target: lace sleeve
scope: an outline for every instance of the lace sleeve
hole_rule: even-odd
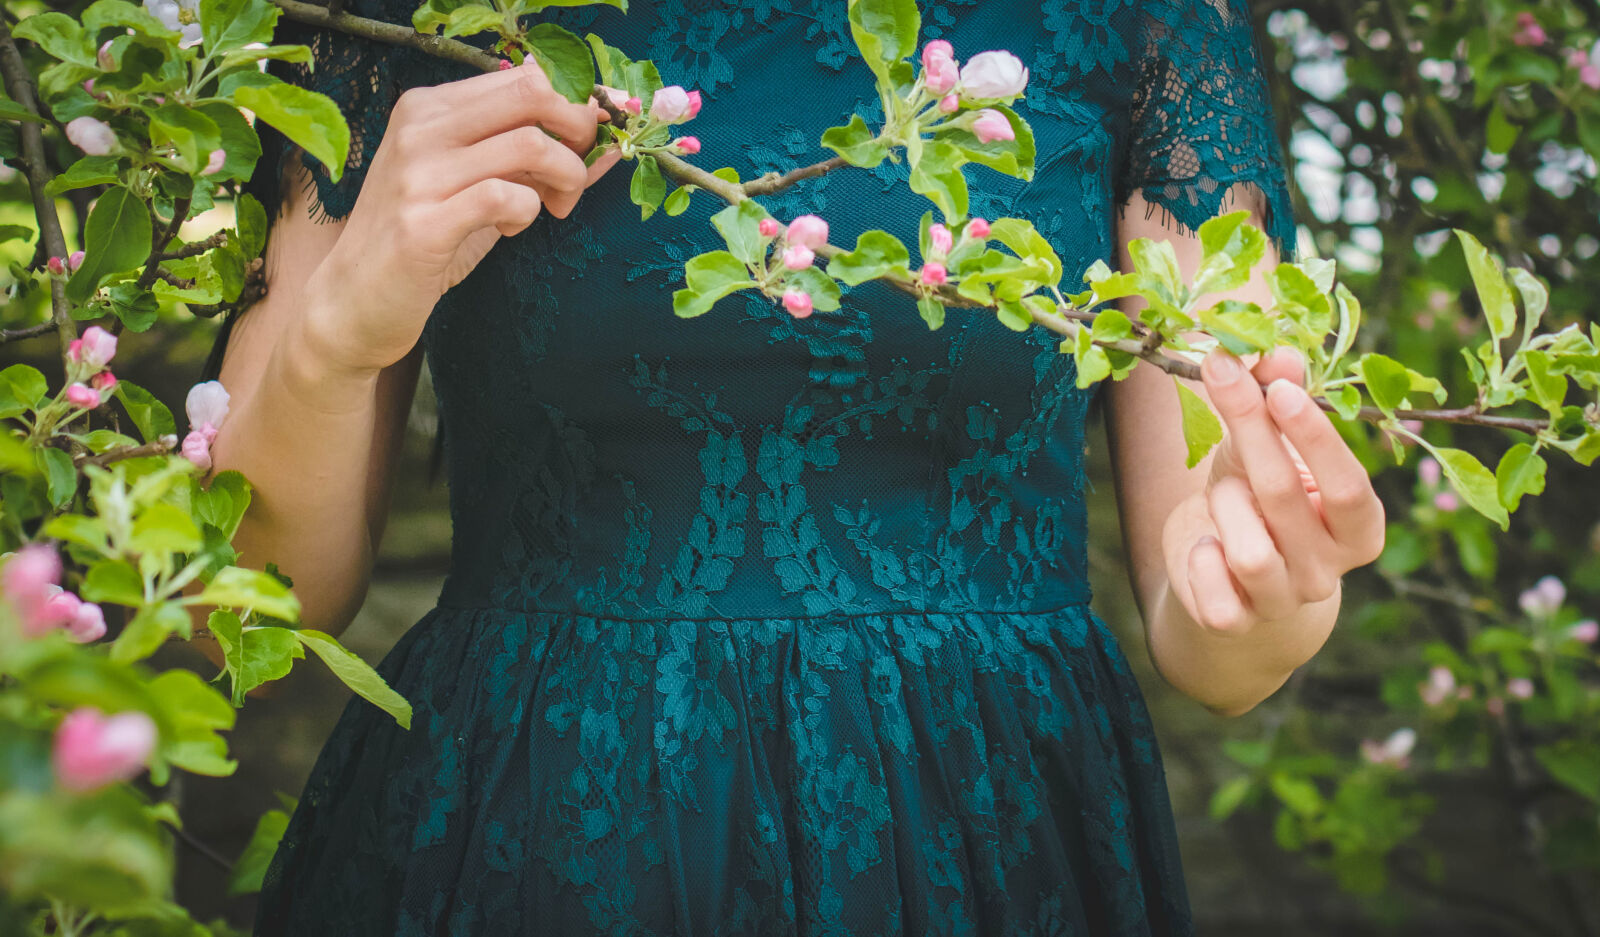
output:
[[[312,51],[311,64],[271,61],[268,71],[288,82],[326,95],[337,103],[352,133],[344,173],[335,183],[327,167],[307,152],[300,155],[315,184],[312,212],[320,220],[345,218],[354,205],[369,163],[382,140],[393,104],[407,88],[441,83],[471,76],[472,68],[421,52],[283,18],[279,20],[275,43],[308,45]],[[262,156],[245,189],[262,201],[271,220],[281,207],[284,159],[297,148],[271,127],[257,121],[256,128],[262,140]],[[351,0],[343,8],[350,14],[409,26],[417,0]]]
[[[1236,183],[1253,183],[1263,195],[1265,227],[1283,259],[1291,259],[1297,238],[1282,148],[1247,0],[1162,0],[1144,6],[1145,31],[1136,87],[1130,107],[1130,125],[1116,191],[1118,205],[1123,205],[1136,189],[1189,230],[1229,208],[1224,203]]]

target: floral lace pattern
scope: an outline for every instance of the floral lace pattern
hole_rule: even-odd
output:
[[[902,296],[877,283],[848,290],[841,309],[797,321],[773,303],[742,293],[692,321],[673,318],[669,301],[686,257],[721,245],[707,218],[721,206],[699,192],[684,215],[639,222],[624,168],[599,181],[565,220],[546,216],[497,246],[437,307],[422,336],[439,403],[454,530],[451,572],[437,603],[380,663],[380,672],[416,706],[408,732],[359,699],[351,701],[318,761],[263,885],[257,935],[822,934],[1189,935],[1192,931],[1162,766],[1140,692],[1114,639],[1090,607],[1083,489],[1086,412],[1095,398],[1048,335],[1012,333],[989,316],[956,312],[931,333]],[[1243,0],[924,1],[926,33],[951,40],[960,56],[1003,46],[1024,55],[1034,78],[1021,109],[1038,134],[1038,173],[1027,183],[978,168],[970,174],[974,214],[1029,218],[1055,246],[1072,281],[1096,259],[1114,260],[1115,207],[1136,190],[1189,226],[1217,211],[1233,182],[1258,184],[1280,245],[1294,234],[1271,114]],[[658,62],[665,78],[705,93],[702,164],[732,166],[744,177],[822,157],[815,139],[854,108],[875,117],[869,74],[852,60],[843,0],[664,0],[622,13],[605,7],[551,9],[551,19]],[[348,213],[390,105],[404,87],[467,77],[460,67],[345,37],[316,36],[316,71],[274,62],[279,74],[332,95],[353,115],[357,142],[343,182],[312,165],[321,211]],[[822,176],[765,201],[780,218],[822,213],[840,245],[873,226],[912,242],[927,203],[906,190],[904,163]],[[273,206],[282,140],[271,141],[251,189]],[[400,0],[351,0],[352,12],[405,23],[411,8]]]

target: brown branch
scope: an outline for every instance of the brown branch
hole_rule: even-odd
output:
[[[742,184],[747,196],[756,196],[772,194],[782,191],[802,181],[823,175],[833,170],[849,165],[842,157],[836,156],[808,166],[794,169],[781,175],[775,172],[769,172],[758,178]]]
[[[40,336],[56,331],[57,323],[52,320],[33,326],[24,328],[0,330],[0,344]]]
[[[171,276],[160,267],[166,245],[174,238],[182,224],[187,218],[191,202],[191,197],[181,197],[174,202],[172,217],[164,230],[157,233],[150,254],[145,263],[145,268],[135,286],[142,292],[149,289],[159,277],[164,279]]]
[[[398,25],[342,12],[342,3],[334,4],[332,9],[299,0],[270,0],[292,20],[312,25],[317,25],[389,44],[412,48],[439,58],[471,66],[484,71],[498,70],[500,60],[467,43],[419,32],[409,25]]]
[[[40,229],[41,243],[49,255],[67,259],[68,249],[52,197],[45,192],[50,180],[41,125],[33,121],[21,121],[19,129],[22,147],[22,160]],[[8,95],[29,113],[40,114],[34,82],[8,25],[0,19],[0,72]],[[64,367],[71,365],[66,356],[71,342],[78,337],[65,294],[65,281],[53,276],[50,281],[52,319],[60,340],[60,350]]]
[[[228,239],[228,232],[225,228],[202,240],[189,243],[174,250],[160,253],[157,259],[161,261],[183,259],[197,256],[226,243]]]
[[[156,278],[177,288],[182,289],[192,289],[195,285],[195,280],[180,277],[164,269],[157,268]]]
[[[90,454],[80,453],[74,457],[74,466],[80,468],[86,465],[104,466],[113,462],[131,458],[154,455],[160,455],[168,453],[178,445],[178,437],[173,434],[166,434],[153,441],[137,445],[114,448],[98,454]]]

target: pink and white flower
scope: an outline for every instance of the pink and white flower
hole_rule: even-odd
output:
[[[201,43],[203,38],[199,14],[199,0],[144,0],[143,4],[167,29],[183,33],[179,44],[179,48],[187,48]]]
[[[1012,99],[1022,94],[1029,79],[1028,69],[1017,56],[1007,51],[995,50],[978,53],[967,61],[960,71],[960,90],[963,97],[971,99]]]
[[[787,311],[796,318],[805,318],[811,315],[813,311],[813,305],[811,297],[805,290],[791,289],[786,291],[783,297],[783,303]]]
[[[653,95],[650,113],[651,117],[667,124],[676,124],[692,119],[698,109],[687,91],[680,86],[672,85],[657,90]]]
[[[806,214],[796,218],[789,224],[786,237],[790,244],[801,244],[815,251],[822,248],[827,242],[829,231],[828,222],[814,214]]]
[[[117,349],[118,337],[97,325],[87,327],[83,335],[69,343],[68,356],[70,360],[83,363],[96,370],[104,368],[113,358]]]
[[[948,227],[941,223],[934,223],[930,226],[929,233],[930,244],[933,252],[938,255],[947,255],[953,246],[954,238]]]
[[[961,74],[953,55],[953,48],[949,42],[944,40],[934,40],[925,46],[921,56],[924,86],[934,95],[945,95],[954,89],[961,78]]]
[[[1453,672],[1447,667],[1435,666],[1429,670],[1428,679],[1419,685],[1419,696],[1426,705],[1439,706],[1448,699],[1456,695],[1457,686]]]
[[[229,395],[220,382],[213,380],[196,384],[188,392],[185,405],[191,429],[183,441],[181,451],[186,458],[204,471],[211,469],[210,447],[228,413]]]
[[[922,267],[918,277],[922,284],[928,286],[938,286],[944,284],[948,278],[947,269],[942,263],[934,262],[928,262]]]
[[[78,792],[92,791],[118,781],[128,780],[140,773],[156,745],[157,729],[152,719],[143,712],[129,711],[107,716],[92,707],[81,707],[65,717],[56,730],[52,755],[52,762],[58,782],[66,789]]]
[[[1004,113],[991,108],[986,108],[976,112],[972,122],[971,129],[981,144],[999,141],[1010,141],[1015,139],[1015,131]]]
[[[48,631],[56,623],[47,617],[46,606],[54,592],[60,589],[59,582],[62,572],[62,564],[58,550],[49,544],[40,542],[29,542],[15,550],[0,568],[0,590],[20,620],[23,633],[30,637],[36,637]]]
[[[74,382],[67,387],[65,394],[65,399],[76,407],[91,409],[99,406],[101,399],[98,391],[80,382]]]
[[[783,263],[786,268],[792,271],[804,269],[812,266],[815,256],[811,249],[802,244],[794,244],[786,248],[782,257]]]
[[[108,124],[90,116],[80,116],[68,122],[64,128],[68,140],[88,155],[109,155],[117,144],[116,134]]]
[[[1401,728],[1393,733],[1381,743],[1370,739],[1363,740],[1360,747],[1362,756],[1368,763],[1387,765],[1403,769],[1409,765],[1409,755],[1413,751],[1417,738],[1417,733],[1412,728]]]

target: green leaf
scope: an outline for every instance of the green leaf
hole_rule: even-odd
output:
[[[236,106],[222,101],[210,101],[199,105],[197,109],[212,121],[218,129],[221,147],[226,154],[222,168],[209,178],[217,180],[228,179],[249,180],[262,153],[259,137]],[[246,198],[254,198],[242,192],[235,208]],[[209,160],[209,150],[205,156]]]
[[[1506,154],[1514,144],[1521,128],[1507,119],[1504,109],[1498,100],[1489,115],[1485,129],[1487,145],[1490,152],[1498,154]]]
[[[98,70],[97,51],[81,24],[63,12],[44,12],[25,17],[12,28],[13,36],[34,42],[48,54],[58,59]]]
[[[209,486],[203,486],[198,477],[192,477],[191,512],[197,521],[217,527],[228,539],[232,538],[251,500],[252,487],[242,474],[232,469],[215,474],[210,480]]]
[[[1269,785],[1275,795],[1290,811],[1302,817],[1314,817],[1323,810],[1324,802],[1320,792],[1309,778],[1275,771],[1268,777]]]
[[[690,196],[693,186],[678,186],[666,198],[663,205],[663,209],[668,216],[677,216],[686,211],[690,203]]]
[[[139,608],[145,601],[143,580],[135,569],[125,561],[106,559],[92,564],[87,571],[80,594],[83,599],[95,602],[105,602]]]
[[[128,413],[144,442],[151,442],[161,436],[176,434],[176,425],[170,410],[163,403],[147,390],[129,381],[119,379],[114,392]]]
[[[1129,257],[1134,261],[1135,271],[1143,280],[1147,280],[1163,299],[1177,306],[1183,293],[1183,284],[1175,249],[1169,240],[1156,240],[1149,238],[1138,238],[1128,242]]]
[[[217,56],[251,43],[271,44],[280,11],[275,5],[257,0],[200,0],[199,11],[204,51],[211,56]]]
[[[965,218],[968,208],[969,195],[966,181],[961,169],[966,157],[953,145],[936,141],[923,148],[921,156],[913,161],[909,182],[912,190],[927,197],[937,205],[948,223],[954,224]]]
[[[1497,260],[1491,256],[1479,241],[1470,234],[1460,229],[1454,230],[1463,248],[1467,263],[1492,334],[1497,338],[1505,338],[1511,334],[1515,326],[1515,309],[1511,293]]]
[[[528,29],[527,38],[532,45],[532,53],[556,91],[574,103],[585,103],[593,92],[596,77],[595,64],[588,47],[578,36],[553,23],[541,22]]]
[[[141,290],[136,281],[124,281],[111,287],[108,292],[113,313],[121,320],[128,331],[137,333],[148,330],[155,322],[159,312],[160,305],[154,293],[149,290]]]
[[[105,276],[141,268],[151,252],[152,230],[150,215],[145,203],[126,188],[115,186],[101,194],[90,211],[86,227],[85,257],[81,266],[70,278],[66,286],[66,295],[72,303],[81,304],[93,294]]]
[[[1545,485],[1546,462],[1529,443],[1521,442],[1511,447],[1502,457],[1496,470],[1497,490],[1500,503],[1510,512],[1516,511],[1524,494],[1536,495],[1543,492]]]
[[[161,702],[172,731],[162,741],[162,754],[175,765],[193,773],[214,776],[226,776],[236,771],[237,763],[228,759],[226,741],[216,733],[234,728],[237,712],[216,689],[189,669],[173,669],[164,672],[149,683],[152,691]]]
[[[177,38],[181,33],[168,29],[148,11],[139,5],[121,0],[97,0],[83,10],[81,18],[91,37],[98,36],[99,32],[108,27],[131,28],[142,34],[164,39]]]
[[[44,536],[56,538],[79,545],[98,553],[104,553],[108,546],[108,536],[104,524],[99,518],[79,514],[67,513],[51,518],[40,531]]]
[[[281,132],[293,142],[299,145],[327,167],[334,182],[341,178],[348,155],[350,137],[349,128],[336,104],[327,96],[282,82],[256,87],[239,87],[234,92],[234,102],[252,111],[256,116]]]
[[[172,602],[162,602],[140,608],[111,645],[110,660],[124,664],[143,660],[158,650],[172,633],[190,634],[193,622],[182,606]]]
[[[260,614],[289,621],[297,620],[300,609],[299,602],[285,586],[265,572],[235,566],[221,569],[202,592],[185,600],[189,604],[214,604],[236,609],[253,609]]]
[[[41,446],[35,450],[38,466],[47,481],[47,496],[52,507],[60,507],[68,502],[76,492],[77,482],[77,475],[71,455],[64,450],[51,446]]]
[[[1222,427],[1217,417],[1205,400],[1174,375],[1173,379],[1178,391],[1184,437],[1187,448],[1186,467],[1194,468],[1216,444],[1220,443],[1223,437]]]
[[[53,196],[65,191],[96,185],[117,183],[120,178],[118,173],[119,157],[110,155],[98,156],[89,155],[79,158],[63,173],[51,179],[46,186],[46,193]]]
[[[266,872],[277,850],[288,825],[290,813],[284,810],[273,809],[265,812],[259,819],[247,844],[229,874],[226,885],[227,895],[236,896],[260,892]]]
[[[690,317],[707,312],[717,300],[737,290],[756,287],[748,268],[729,251],[715,251],[697,255],[690,259],[685,266],[687,289],[674,292],[674,312],[681,317]]]
[[[1504,530],[1509,527],[1509,517],[1498,497],[1498,484],[1495,476],[1472,455],[1462,450],[1450,448],[1434,448],[1433,453],[1442,466],[1445,475],[1470,506],[1495,522]]]
[[[288,44],[284,45],[272,45],[265,48],[237,49],[222,55],[221,68],[225,70],[253,64],[263,60],[278,60],[299,63],[314,64],[311,47],[304,45]]]
[[[221,131],[213,120],[200,110],[175,103],[167,103],[150,111],[150,135],[152,144],[158,146],[170,144],[177,150],[178,165],[187,172],[194,173],[205,166],[211,152],[221,147]]]
[[[390,687],[375,670],[359,657],[345,648],[330,636],[320,631],[306,629],[294,632],[304,645],[319,656],[334,674],[357,694],[391,715],[402,728],[410,729],[412,716],[412,707],[404,698]]]
[[[828,263],[827,274],[851,286],[877,278],[889,275],[909,276],[909,252],[906,246],[893,236],[881,230],[869,230],[860,234],[852,251],[836,255]]]
[[[785,286],[803,290],[811,296],[814,312],[830,312],[840,308],[841,292],[837,283],[817,267],[813,266],[797,271],[790,272],[783,281]]]
[[[267,222],[265,210],[261,203],[250,193],[241,193],[235,204],[235,211],[240,242],[240,250],[247,257],[252,259],[260,255],[265,245]]]
[[[1253,780],[1247,776],[1240,776],[1229,780],[1214,793],[1210,801],[1208,811],[1212,820],[1218,822],[1225,820],[1236,812],[1253,789]]]
[[[1567,389],[1567,381],[1565,377],[1553,371],[1551,359],[1545,351],[1533,349],[1525,349],[1522,353],[1532,398],[1553,416],[1559,414],[1563,407]]]
[[[848,124],[829,128],[822,135],[820,144],[836,153],[850,165],[868,169],[874,168],[889,156],[889,148],[866,123],[860,114],[853,114]]]
[[[661,204],[666,194],[666,187],[656,159],[652,156],[646,154],[638,156],[636,169],[630,185],[630,200],[641,207],[641,220],[647,220]]]
[[[447,37],[456,37],[476,34],[487,31],[498,31],[505,21],[505,17],[497,10],[487,6],[469,4],[457,8],[446,15],[443,35]]]
[[[770,217],[765,208],[753,199],[748,199],[720,210],[710,218],[711,222],[723,237],[731,253],[743,263],[754,265],[762,262],[767,250],[767,240],[760,235],[759,229],[761,220]]]
[[[1020,332],[1027,331],[1033,324],[1033,317],[1024,303],[1002,300],[997,305],[997,317],[1001,323],[1011,330]]]
[[[1235,300],[1225,300],[1200,312],[1200,322],[1207,332],[1216,338],[1227,350],[1235,355],[1267,351],[1276,345],[1276,329],[1273,321],[1257,304]]]
[[[0,418],[11,417],[37,407],[44,399],[48,391],[47,381],[43,374],[35,368],[24,364],[14,364],[0,371]]]
[[[875,73],[886,79],[889,64],[907,57],[914,51],[920,27],[920,14],[915,0],[849,0],[848,15],[852,35],[865,60]]]
[[[1378,407],[1386,414],[1391,414],[1394,409],[1402,406],[1411,387],[1411,381],[1406,367],[1388,356],[1375,353],[1369,353],[1362,356],[1356,363],[1353,370],[1360,374],[1368,392]]]
[[[1010,108],[1001,104],[992,104],[987,107],[1005,115],[1013,130],[1014,139],[983,142],[967,128],[952,127],[935,132],[935,139],[955,145],[966,161],[981,164],[1007,175],[1029,182],[1034,177],[1036,150],[1035,138],[1028,124]]]
[[[1600,746],[1593,742],[1579,739],[1565,739],[1548,744],[1539,746],[1533,751],[1536,758],[1555,781],[1594,803],[1600,804]]]
[[[1035,228],[1031,222],[1015,218],[1000,218],[992,222],[990,237],[1011,250],[1020,258],[1036,262],[1044,271],[1043,283],[1047,285],[1057,285],[1062,275],[1062,264],[1054,248]]]
[[[945,306],[936,299],[929,296],[923,296],[918,299],[918,312],[930,330],[938,330],[942,325],[945,318]]]
[[[163,502],[154,505],[142,512],[133,523],[129,546],[133,551],[141,553],[149,552],[158,554],[195,552],[201,545],[201,535],[188,514],[171,504]]]
[[[297,630],[268,626],[243,629],[239,636],[238,665],[233,671],[235,705],[243,705],[246,693],[267,682],[281,678],[291,672],[293,660],[304,658],[304,652]]]

